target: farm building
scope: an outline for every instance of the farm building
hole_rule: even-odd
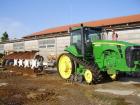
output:
[[[64,51],[65,46],[69,45],[70,43],[70,37],[68,33],[69,28],[72,27],[80,26],[80,22],[79,24],[75,24],[57,27],[48,29],[33,33],[34,34],[28,35],[26,36],[21,39],[8,41],[9,42],[1,43],[0,46],[0,53],[8,52],[6,53],[13,52],[17,52],[34,51],[38,51],[38,55],[39,54],[44,57],[46,63],[50,59],[56,59],[56,57]],[[86,26],[99,27],[103,27],[109,30],[108,32],[104,34],[106,36],[103,38],[110,40],[111,40],[112,36],[112,28],[118,35],[118,40],[120,40],[135,43],[140,43],[140,14],[136,14],[138,15],[134,15],[121,17],[106,19],[94,21],[86,22],[83,23],[85,27]]]

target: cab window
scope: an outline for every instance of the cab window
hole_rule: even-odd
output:
[[[95,30],[91,29],[85,30],[86,32],[86,41],[92,42],[93,41],[101,39],[100,38],[100,32],[99,31],[94,29]]]
[[[71,39],[71,43],[75,44],[81,42],[81,31],[80,30],[76,30],[72,32],[71,35],[72,35]]]

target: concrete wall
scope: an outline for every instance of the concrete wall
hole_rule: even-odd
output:
[[[140,29],[132,29],[134,30],[130,30],[116,31],[116,32],[118,35],[118,40],[123,41],[134,43],[139,43],[140,45]],[[109,32],[108,35],[108,39],[111,40],[112,38],[112,32]]]
[[[25,51],[27,51],[38,50],[38,40],[32,40],[28,41],[25,41],[25,49],[24,47]]]
[[[15,50],[13,48],[13,43],[7,43],[5,44],[4,45],[4,49],[6,52]]]
[[[47,55],[48,57],[47,52],[47,39],[39,39],[38,42],[39,54],[43,56],[45,61],[47,61]]]
[[[43,56],[45,59],[46,62],[50,56],[58,57],[60,54],[64,52],[65,45],[66,46],[70,44],[70,36],[66,36],[64,37],[59,37],[55,38],[57,37],[53,38],[43,39],[38,40],[39,54]]]
[[[133,43],[140,43],[140,29],[134,29],[136,30],[132,30],[122,31],[118,32],[119,36],[119,40],[126,41]]]
[[[25,47],[24,42],[16,42],[14,43],[13,44],[13,50],[16,51],[25,51]]]
[[[67,37],[60,37],[56,38],[57,42],[57,46],[56,44],[57,48],[56,51],[57,49],[57,55],[59,55],[64,52],[64,48],[69,45],[70,45],[70,36],[65,36]]]
[[[56,47],[57,41],[56,43],[56,38],[49,38],[47,39],[47,43],[46,47],[47,51],[46,54],[48,55],[52,55],[56,56],[57,52],[56,54]]]
[[[0,53],[4,53],[4,44],[0,44]]]

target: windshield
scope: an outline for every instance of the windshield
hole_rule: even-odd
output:
[[[100,40],[101,38],[101,28],[95,28],[85,27],[84,29],[84,33],[85,37],[83,38],[85,38],[85,42],[92,42],[96,40]],[[81,36],[82,38],[81,34],[81,30],[73,30],[71,33],[71,43],[80,45],[81,41]]]
[[[91,29],[85,29],[86,33],[86,40],[90,42],[101,39],[101,30],[97,29],[99,30],[93,29],[89,28]]]

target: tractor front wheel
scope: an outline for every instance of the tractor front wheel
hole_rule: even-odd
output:
[[[74,70],[74,63],[72,59],[66,54],[61,54],[58,59],[57,64],[57,69],[60,75],[63,79],[69,79],[71,76]]]
[[[93,74],[91,70],[87,69],[86,68],[84,75],[84,76],[86,83],[91,84],[93,81]]]
[[[117,74],[111,74],[109,75],[112,80],[117,80]]]

